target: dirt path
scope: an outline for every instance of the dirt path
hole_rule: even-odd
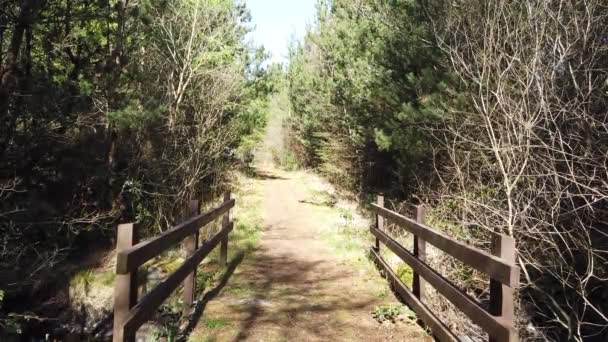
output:
[[[263,185],[264,231],[258,247],[254,252],[246,256],[218,296],[209,302],[195,335],[203,337],[207,341],[364,341],[421,341],[426,334],[414,323],[400,324],[380,324],[371,317],[371,312],[377,306],[387,302],[386,296],[379,296],[377,290],[369,287],[358,269],[341,261],[326,241],[320,238],[318,218],[320,207],[306,202],[307,194],[306,185],[293,173],[259,170],[255,181]]]

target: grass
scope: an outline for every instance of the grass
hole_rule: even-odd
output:
[[[272,147],[271,151],[273,162],[281,169],[287,171],[297,171],[300,167],[297,158],[292,151],[288,150],[280,151]]]
[[[218,274],[218,270],[204,271],[199,269],[196,274],[196,289],[202,290],[208,288],[212,285]]]
[[[71,278],[70,285],[73,288],[84,287],[86,292],[88,290],[86,290],[90,285],[94,283],[95,279],[95,275],[93,271],[89,269],[78,272]]]
[[[227,288],[227,292],[236,297],[242,298],[245,297],[251,297],[257,294],[256,290],[250,287],[246,286],[246,284],[233,284],[228,290]]]
[[[229,325],[227,321],[224,319],[207,319],[205,322],[206,327],[210,329],[216,329],[225,327]]]
[[[312,181],[309,175],[303,174],[300,178],[304,187],[309,189],[306,202],[322,203],[324,205],[315,205],[314,218],[321,225],[320,234],[321,239],[327,242],[337,257],[344,263],[351,265],[360,271],[362,275],[361,280],[372,293],[380,295],[376,296],[384,301],[389,300],[387,283],[378,276],[378,272],[373,262],[369,259],[368,251],[373,239],[368,229],[369,222],[357,214],[356,206],[340,201],[338,196],[325,186]]]
[[[230,239],[229,250],[235,250],[243,252],[249,252],[256,248],[261,238],[263,223],[262,208],[263,194],[263,190],[260,183],[251,178],[241,174],[239,177],[239,187],[236,193],[237,205],[234,211],[235,228],[230,235]]]
[[[76,273],[71,279],[70,284],[71,289],[77,289],[81,288],[85,290],[85,295],[91,289],[99,287],[111,287],[114,285],[115,277],[116,277],[115,272],[111,270],[99,272],[94,272],[94,270],[88,269]]]

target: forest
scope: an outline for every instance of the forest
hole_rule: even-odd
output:
[[[303,38],[290,42],[288,64],[270,66],[265,49],[247,42],[246,35],[254,29],[246,2],[236,0],[0,0],[0,330],[13,329],[35,304],[54,291],[53,285],[64,281],[64,267],[115,243],[117,223],[136,222],[145,228],[143,236],[151,236],[179,222],[190,198],[212,199],[229,187],[229,170],[249,162],[267,124],[269,103],[276,92],[287,94],[289,114],[284,120],[288,156],[279,157],[316,172],[346,193],[353,194],[363,206],[382,192],[393,209],[406,213],[419,203],[428,207],[428,221],[448,235],[487,251],[494,233],[515,237],[522,278],[517,297],[517,328],[522,341],[605,341],[608,337],[608,3],[604,0],[490,1],[456,0],[317,0],[316,15]],[[488,279],[439,253],[431,253],[427,261],[477,299],[486,300]],[[463,335],[480,338],[479,329],[438,296],[428,306]]]
[[[117,223],[137,221],[152,234],[176,222],[188,198],[208,198],[221,191],[225,183],[225,172],[235,161],[234,151],[246,151],[265,122],[264,111],[272,85],[262,65],[266,52],[245,43],[244,36],[251,30],[249,14],[244,4],[226,0],[209,1],[119,0],[64,0],[60,1],[2,0],[0,10],[0,200],[0,305],[4,314],[20,308],[24,299],[43,298],[64,275],[61,266],[76,262],[88,254],[113,243]]]
[[[385,192],[397,208],[407,211],[407,205],[422,203],[431,209],[431,223],[463,241],[488,249],[491,234],[500,233],[515,237],[522,276],[518,310],[520,338],[524,340],[603,341],[608,337],[608,197],[608,4],[602,0],[580,1],[555,0],[545,1],[429,1],[334,0],[318,2],[317,18],[303,41],[292,43],[287,77],[292,111],[289,123],[292,150],[303,166],[315,168],[331,181],[369,201],[371,193]],[[457,262],[437,255],[430,262],[470,290],[469,295],[483,299],[484,278],[460,268]],[[442,302],[435,302],[433,309],[469,336],[478,336],[474,327]]]

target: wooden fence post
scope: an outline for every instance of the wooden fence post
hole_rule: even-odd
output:
[[[130,310],[137,302],[138,289],[137,278],[137,270],[127,274],[116,274],[114,297],[114,311],[113,342],[135,341],[135,334],[132,332],[125,332],[124,327],[124,323],[130,312]],[[117,245],[116,249],[117,253],[129,248],[138,243],[137,226],[131,223],[127,224],[122,224],[118,226],[117,237]]]
[[[426,260],[426,243],[423,239],[418,236],[414,236],[413,253],[420,261],[425,262]],[[413,274],[413,282],[412,287],[414,295],[421,301],[423,300],[424,296],[424,279],[421,278],[420,275],[415,272]],[[417,207],[417,222],[423,224],[425,223],[425,217],[426,209],[422,204]]]
[[[227,265],[228,243],[228,234],[226,234],[221,241],[220,252],[220,265],[224,266]],[[230,209],[224,216],[222,222],[222,229],[228,226],[230,219]],[[231,197],[231,191],[226,191],[224,195],[224,203],[230,201]]]
[[[183,303],[184,301],[183,315],[186,316],[190,314],[196,295],[196,267],[185,279],[183,285]],[[195,253],[198,248],[199,236],[199,230],[197,229],[195,233],[184,240],[184,259],[187,260]],[[187,219],[196,216],[200,214],[199,200],[191,200],[189,203],[188,215]]]
[[[501,317],[507,322],[514,326],[514,289],[494,279],[490,279],[490,296],[489,311],[493,316]],[[492,254],[510,263],[515,264],[516,258],[515,240],[511,237],[501,235],[497,235],[493,238],[492,245]],[[499,342],[498,339],[490,334],[489,341],[494,342]],[[516,340],[516,336],[510,336],[509,341]]]
[[[384,230],[384,216],[383,218],[380,214],[376,214],[376,228],[381,231]],[[384,196],[380,193],[377,197],[377,202],[376,204],[380,207],[384,207]],[[376,238],[375,241],[375,248],[377,252],[380,252],[380,242],[378,238]]]

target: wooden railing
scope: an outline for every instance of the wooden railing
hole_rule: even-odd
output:
[[[199,214],[199,201],[191,201],[189,208],[190,218],[184,222],[147,241],[137,243],[137,230],[135,224],[126,224],[118,226],[116,278],[114,297],[114,315],[113,342],[134,341],[136,332],[154,313],[159,306],[183,283],[184,287],[183,291],[184,313],[190,312],[195,298],[195,280],[197,267],[202,261],[217,245],[221,243],[220,256],[220,263],[225,266],[227,258],[228,235],[233,228],[233,224],[230,220],[229,215],[230,209],[234,207],[236,201],[230,198],[230,191],[224,195],[224,202],[206,213]],[[138,268],[148,261],[182,241],[184,250],[187,258],[179,268],[137,302],[138,288],[137,276]],[[221,230],[211,238],[199,245],[199,229],[223,215],[224,215]]]
[[[376,244],[370,251],[378,266],[382,269],[395,290],[440,341],[459,341],[458,337],[445,326],[429,309],[425,304],[424,284],[428,283],[440,294],[444,296],[475,323],[488,333],[490,342],[517,341],[518,337],[514,326],[514,304],[513,293],[519,282],[520,272],[515,263],[515,244],[512,238],[498,234],[493,242],[492,255],[476,248],[466,245],[435,230],[424,224],[424,207],[418,207],[416,221],[384,208],[383,196],[378,196],[377,203],[371,205],[377,216],[376,226],[370,229],[376,239]],[[426,242],[435,246],[435,247],[490,277],[490,295],[489,308],[485,308],[476,300],[469,296],[450,281],[431,268],[426,262]],[[411,291],[400,279],[380,255],[380,247],[381,243],[411,267],[414,272],[413,282]],[[413,253],[407,250],[384,231],[384,218],[414,235]]]

